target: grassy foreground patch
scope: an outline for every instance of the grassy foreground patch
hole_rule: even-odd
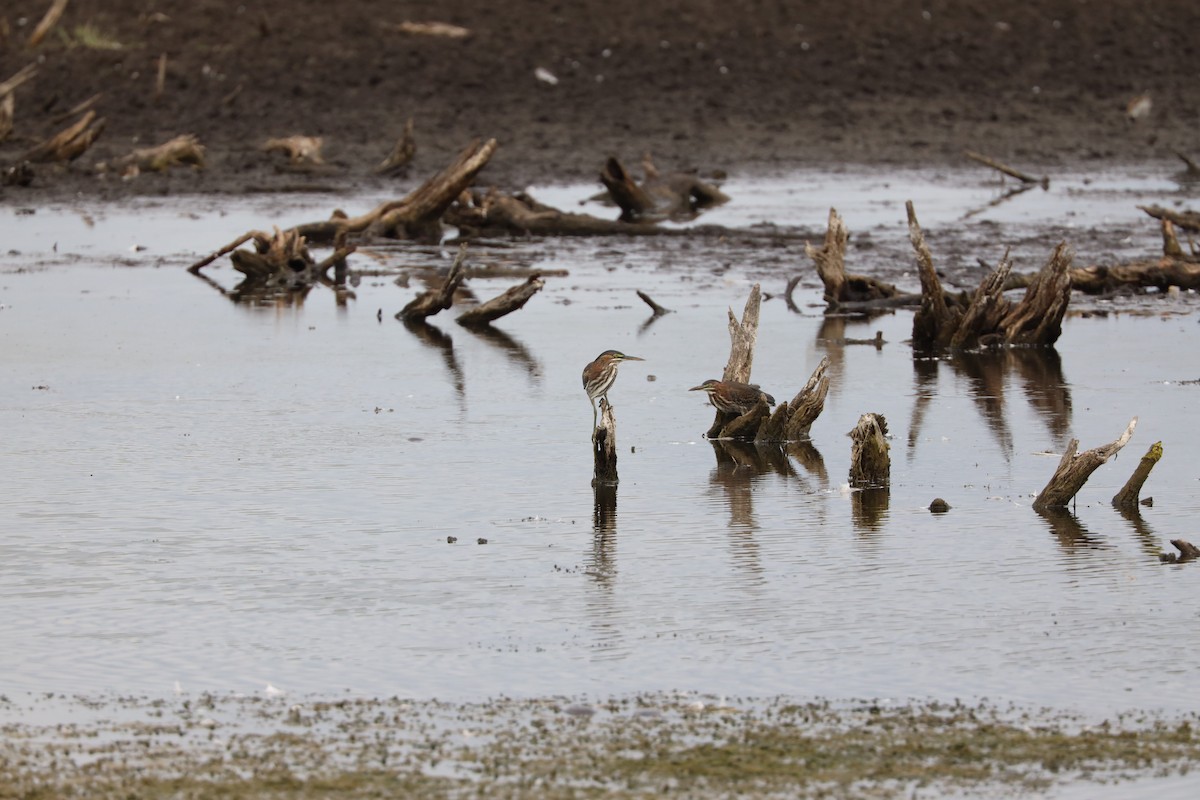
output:
[[[783,699],[721,702],[658,694],[612,699],[596,705],[560,698],[455,704],[434,701],[212,697],[71,699],[60,697],[0,698],[0,798],[127,798],[592,797],[632,798],[676,794],[689,797],[902,797],[943,793],[1035,792],[1062,782],[1143,779],[1183,773],[1200,755],[1195,719],[1127,715],[1092,725],[1063,713],[956,704],[799,703]]]

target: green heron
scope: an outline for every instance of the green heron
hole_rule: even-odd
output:
[[[627,355],[615,350],[606,350],[584,368],[582,375],[582,382],[594,410],[594,428],[598,421],[598,414],[595,402],[599,397],[607,400],[607,392],[615,381],[619,364],[623,361],[641,361],[645,359]]]
[[[776,402],[773,397],[760,389],[759,385],[730,381],[710,380],[692,388],[688,391],[703,391],[708,394],[711,404],[720,411],[740,416],[749,412],[756,406],[761,398],[766,400],[768,407]]]

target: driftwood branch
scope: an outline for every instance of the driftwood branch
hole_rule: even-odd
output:
[[[77,121],[53,136],[30,149],[22,156],[23,160],[34,162],[68,162],[77,158],[89,149],[105,128],[107,121],[103,118],[97,119],[95,110],[89,110]]]
[[[412,300],[397,314],[396,318],[406,322],[412,322],[426,318],[448,308],[452,305],[454,295],[465,276],[463,268],[468,246],[461,245],[444,282],[438,288],[428,290]]]
[[[1134,417],[1123,434],[1114,441],[1076,455],[1079,442],[1076,438],[1070,441],[1054,474],[1047,484],[1034,500],[1033,509],[1040,511],[1061,508],[1065,508],[1086,482],[1091,474],[1122,448],[1131,439],[1138,420]]]
[[[660,174],[647,154],[643,162],[646,177],[639,186],[618,159],[610,157],[601,171],[600,178],[612,199],[622,210],[620,220],[629,222],[645,218],[665,218],[693,217],[703,209],[728,202],[729,198],[719,188],[687,173]]]
[[[324,142],[324,137],[297,135],[287,137],[271,138],[264,143],[263,150],[268,153],[281,153],[287,156],[290,164],[294,166],[309,165],[321,165],[325,163],[321,153]]]
[[[487,163],[498,145],[494,138],[482,144],[473,143],[461,152],[453,162],[404,198],[383,203],[368,213],[354,217],[336,216],[330,220],[299,225],[298,230],[312,243],[329,243],[339,236],[364,234],[389,238],[411,238],[437,240],[441,236],[441,217],[472,182],[477,174]]]
[[[414,126],[413,119],[409,118],[406,122],[401,136],[397,141],[390,153],[374,170],[376,174],[394,175],[406,172],[416,153],[416,142],[413,134]]]
[[[1172,563],[1182,563],[1194,560],[1200,557],[1200,548],[1198,548],[1188,541],[1183,539],[1173,539],[1169,541],[1179,551],[1178,555],[1173,553],[1160,555],[1160,559],[1165,562]]]
[[[1168,220],[1178,227],[1193,232],[1200,232],[1200,212],[1187,210],[1181,211],[1175,211],[1156,205],[1141,206],[1136,207],[1152,217],[1162,220]]]
[[[0,142],[2,142],[12,133],[15,115],[15,90],[37,74],[37,63],[30,63],[0,84]]]
[[[1156,260],[1111,266],[1096,265],[1071,270],[1072,286],[1087,294],[1106,294],[1125,287],[1156,288],[1164,291],[1174,286],[1184,290],[1200,290],[1200,263],[1166,257]]]
[[[456,320],[461,325],[468,327],[476,327],[488,325],[497,319],[521,308],[545,285],[539,274],[534,274],[522,284],[510,288],[500,295],[461,314]]]
[[[964,155],[968,158],[1027,184],[1036,184],[1041,185],[1043,189],[1048,189],[1049,183],[1049,178],[1044,176],[1039,178],[1030,175],[989,157],[970,150],[965,150]]]
[[[864,489],[875,488],[887,488],[890,484],[890,447],[886,438],[888,431],[886,420],[882,414],[868,413],[861,416],[856,426],[849,433],[852,443],[849,476],[849,483],[852,488]]]
[[[62,16],[68,4],[68,0],[54,0],[51,6],[31,34],[26,44],[30,48],[36,48],[44,39],[49,32],[58,22]]]
[[[592,433],[594,464],[593,486],[604,484],[615,484],[619,480],[617,471],[616,424],[612,407],[607,398],[601,397],[599,401],[600,416],[599,423]]]
[[[0,83],[0,97],[13,93],[16,89],[29,80],[36,76],[38,70],[36,62],[31,62],[19,70],[7,79]]]
[[[655,201],[639,186],[615,157],[610,157],[601,171],[600,178],[613,200],[622,211],[620,219],[624,221],[633,221],[652,213],[656,207]]]
[[[99,171],[112,170],[120,173],[126,177],[132,177],[143,171],[165,171],[174,166],[190,166],[203,169],[205,162],[205,148],[193,134],[183,134],[154,147],[140,148],[125,156],[96,166]]]
[[[1178,151],[1174,151],[1176,156],[1182,160],[1185,166],[1185,174],[1192,178],[1200,178],[1200,164],[1188,156]]]
[[[650,307],[654,316],[660,316],[673,312],[669,309],[665,308],[657,303],[647,293],[637,289],[636,293],[638,297]]]
[[[1125,485],[1112,499],[1112,504],[1119,508],[1132,508],[1137,506],[1141,489],[1153,468],[1163,456],[1162,441],[1152,444],[1145,455],[1140,459],[1139,463]]]

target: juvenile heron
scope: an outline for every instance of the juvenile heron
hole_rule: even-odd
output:
[[[764,398],[769,406],[776,404],[774,398],[755,384],[749,384],[733,381],[719,381],[710,379],[697,386],[693,387],[688,391],[702,391],[706,392],[712,405],[722,412],[735,414],[739,416],[748,413],[758,404],[760,398]]]
[[[607,400],[607,392],[615,381],[619,364],[623,361],[645,361],[641,358],[627,355],[615,350],[606,350],[584,368],[582,375],[582,382],[593,408],[594,416],[594,428],[598,421],[598,413],[595,401],[600,398]]]

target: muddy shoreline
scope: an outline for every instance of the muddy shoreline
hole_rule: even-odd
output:
[[[1200,116],[1196,46],[1190,32],[1200,26],[1200,10],[1194,3],[1056,0],[1032,7],[1009,1],[979,9],[950,3],[816,2],[799,9],[740,2],[509,4],[503,14],[476,0],[439,3],[437,20],[466,28],[465,39],[403,34],[395,25],[431,13],[422,6],[267,2],[246,7],[206,1],[179,10],[159,3],[73,1],[54,31],[35,51],[24,45],[42,7],[26,1],[4,15],[8,33],[0,42],[0,79],[36,62],[38,74],[15,92],[14,134],[0,146],[0,163],[14,164],[30,146],[69,124],[71,108],[91,97],[106,128],[92,149],[70,165],[36,165],[32,186],[0,188],[3,203],[187,193],[237,194],[290,189],[405,190],[438,170],[471,139],[495,137],[502,145],[480,182],[516,190],[530,183],[592,181],[608,154],[635,163],[648,151],[663,168],[765,174],[848,163],[919,167],[961,163],[965,146],[1038,170],[1119,163],[1178,164],[1173,151],[1193,149]],[[129,180],[96,176],[95,165],[184,133],[194,133],[207,150],[205,169],[178,168]],[[267,138],[294,134],[324,137],[324,166],[297,170],[261,148]],[[380,178],[371,173],[412,118],[418,149],[407,178]],[[1125,113],[1129,101],[1149,91],[1153,109],[1134,122]],[[163,92],[156,92],[159,59],[165,59]]]

